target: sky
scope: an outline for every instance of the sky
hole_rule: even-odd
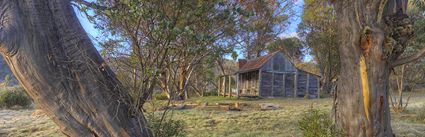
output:
[[[76,8],[74,8],[74,10],[81,24],[91,39],[94,44],[96,44],[96,42],[95,42],[97,38],[101,33],[100,30],[96,29],[94,24],[90,22],[86,16]]]
[[[289,23],[288,28],[282,33],[284,34],[279,35],[280,38],[295,37],[297,37],[297,33],[296,33],[298,25],[301,21],[300,17],[301,17],[304,4],[304,1],[302,0],[295,0],[294,12],[294,16],[293,16],[289,19]],[[83,13],[81,13],[78,9],[74,8],[74,9],[81,24],[85,30],[88,34],[92,41],[95,46],[97,45],[97,40],[101,34],[101,31],[95,28],[94,24],[91,23]],[[238,59],[244,58],[242,54],[239,54]],[[238,53],[240,53],[240,51],[235,51]],[[228,58],[231,59],[230,55]],[[88,0],[90,1],[92,0]]]
[[[298,25],[301,21],[301,17],[303,9],[304,3],[304,1],[302,0],[296,0],[295,3],[294,9],[295,13],[295,15],[290,18],[289,21],[290,23],[287,29],[283,34],[281,37],[297,37],[297,33],[296,33]]]

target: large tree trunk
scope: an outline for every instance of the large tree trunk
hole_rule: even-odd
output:
[[[392,31],[394,26],[389,26],[383,19],[395,15],[395,9],[402,7],[399,3],[396,5],[396,1],[401,3],[402,0],[339,0],[335,2],[340,43],[340,47],[341,73],[336,94],[335,113],[337,126],[344,129],[349,136],[370,137],[375,136],[384,137],[393,136],[391,125],[390,112],[388,101],[388,86],[391,67],[391,62],[398,58],[404,49],[405,45],[404,41],[398,41]],[[386,35],[397,40],[397,45],[387,45]],[[403,16],[400,12],[400,16]]]
[[[0,50],[16,77],[34,100],[61,129],[64,134],[77,137],[96,136],[114,136],[118,137],[133,136],[151,136],[150,132],[146,126],[147,124],[142,113],[138,110],[132,111],[130,104],[131,100],[113,73],[105,63],[82,28],[72,8],[69,0],[4,0],[0,2],[1,15]]]

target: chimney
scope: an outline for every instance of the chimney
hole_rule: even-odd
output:
[[[245,59],[239,59],[238,61],[238,65],[239,69],[243,67],[247,62],[247,60]]]

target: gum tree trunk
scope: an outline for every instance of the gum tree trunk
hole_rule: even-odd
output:
[[[18,80],[32,98],[60,128],[65,135],[78,137],[99,136],[114,136],[118,137],[135,136],[151,136],[150,132],[146,126],[147,124],[142,113],[136,110],[132,111],[130,104],[130,98],[116,78],[114,74],[105,63],[82,28],[72,8],[69,0],[1,0],[0,11],[0,51]]]
[[[388,101],[388,89],[390,71],[393,67],[408,62],[404,59],[399,59],[412,35],[412,31],[409,27],[410,23],[409,18],[405,13],[407,0],[338,0],[334,2],[336,10],[340,45],[339,49],[341,64],[341,74],[338,83],[338,88],[336,94],[335,111],[336,123],[338,127],[344,129],[348,136],[359,137],[370,137],[374,136],[383,137],[388,137],[393,136],[391,125],[390,111]],[[416,59],[423,55],[422,52]],[[412,58],[407,60],[409,61],[415,60]],[[404,30],[395,29],[400,27]]]

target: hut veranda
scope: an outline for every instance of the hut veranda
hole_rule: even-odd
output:
[[[320,76],[295,67],[293,63],[288,60],[281,52],[275,52],[264,56],[249,60],[242,59],[238,61],[238,69],[234,75],[229,75],[221,76],[219,80],[219,87],[218,89],[219,95],[230,96],[253,97],[299,97],[320,98],[319,82],[320,84],[319,78]],[[230,85],[232,85],[232,77],[235,77],[236,90],[232,90]]]

